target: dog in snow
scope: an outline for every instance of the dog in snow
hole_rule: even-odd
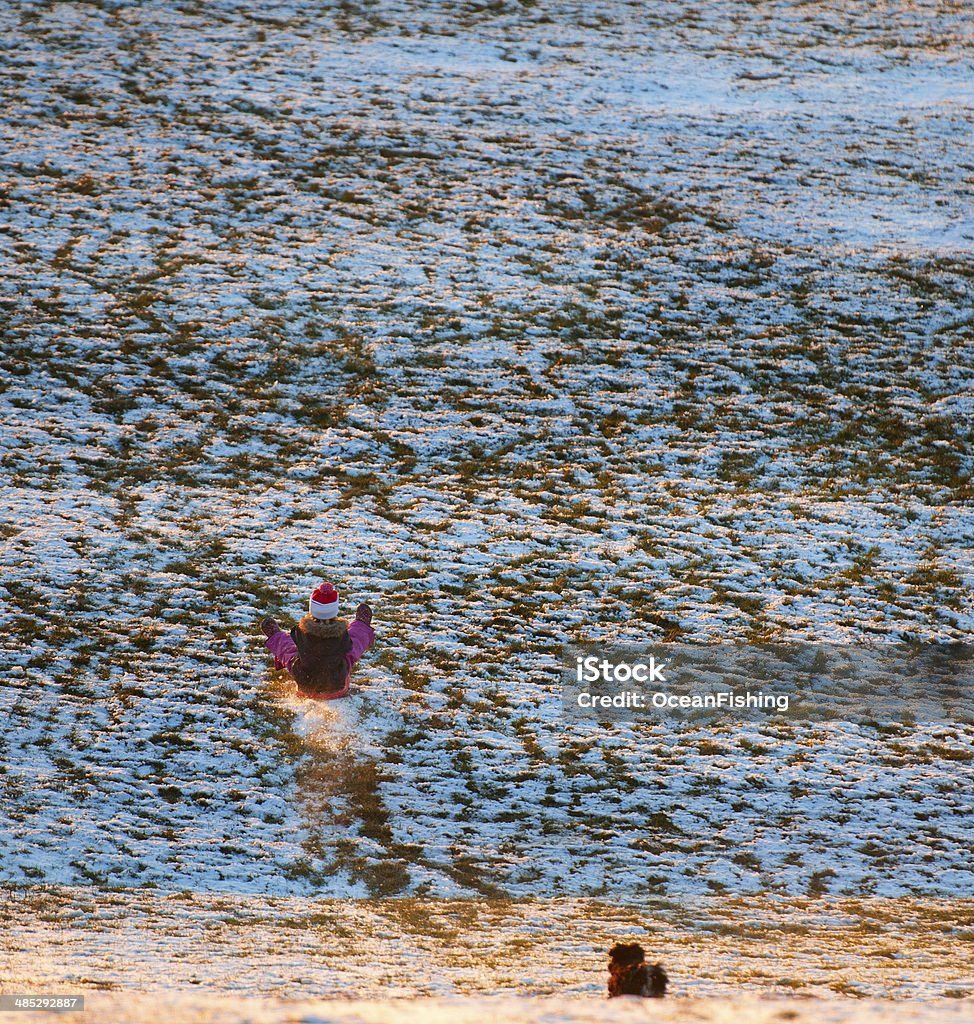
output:
[[[645,962],[645,953],[641,946],[635,943],[629,944],[620,943],[613,946],[609,953],[609,966],[608,994],[609,998],[627,995],[655,998],[660,998],[664,996],[668,980],[667,975],[660,964],[650,965]]]

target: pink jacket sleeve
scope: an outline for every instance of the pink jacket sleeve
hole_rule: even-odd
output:
[[[351,649],[346,655],[346,661],[350,670],[357,661],[373,642],[375,637],[374,630],[368,625],[355,619],[348,627],[348,633],[352,643]]]

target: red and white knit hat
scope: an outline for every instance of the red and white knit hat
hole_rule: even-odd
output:
[[[326,620],[336,618],[338,610],[338,593],[330,582],[321,583],[311,596],[309,603],[309,612],[315,619]]]

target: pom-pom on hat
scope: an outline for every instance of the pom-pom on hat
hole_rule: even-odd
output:
[[[311,596],[309,603],[309,612],[315,619],[326,620],[336,618],[338,609],[338,593],[330,582],[321,583]]]

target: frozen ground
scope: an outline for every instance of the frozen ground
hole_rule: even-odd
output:
[[[613,724],[563,720],[558,700],[557,651],[565,643],[608,639],[968,639],[974,626],[971,414],[974,409],[974,15],[967,3],[356,3],[6,3],[0,6],[0,678],[0,879],[5,885],[223,893],[226,899],[595,897],[618,902],[715,896],[907,898],[920,909],[973,890],[974,731],[950,722]],[[268,668],[256,623],[268,612],[291,622],[320,578],[375,604],[379,643],[357,670],[354,695],[336,707],[308,708]]]
[[[139,991],[192,1006],[194,996],[222,993],[214,1005],[229,1013],[237,1003],[254,1006],[258,1000],[468,998],[501,995],[560,996],[577,1004],[580,1012],[605,997],[606,951],[615,941],[636,938],[670,970],[669,1000],[800,999],[830,1003],[874,999],[934,1007],[947,1014],[956,1003],[969,1013],[974,989],[971,952],[974,912],[969,901],[734,897],[644,901],[638,906],[578,899],[494,900],[438,900],[407,898],[348,901],[122,889],[93,897],[90,886],[17,891],[0,904],[5,960],[2,992],[114,993],[114,1006],[124,1005],[124,996]]]

